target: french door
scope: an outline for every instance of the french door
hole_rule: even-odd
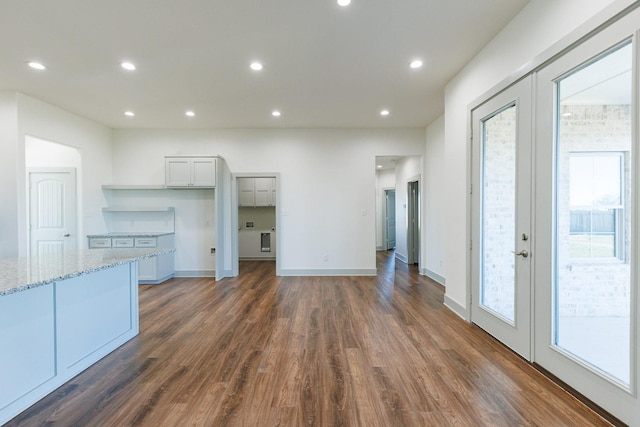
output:
[[[472,233],[472,296],[471,317],[473,322],[490,333],[526,359],[531,359],[531,262],[533,255],[531,247],[532,238],[531,227],[531,78],[528,77],[492,98],[472,111],[472,153],[473,159],[472,210],[473,220]]]
[[[528,360],[539,365],[630,426],[640,426],[640,400],[638,396],[640,326],[638,280],[640,269],[639,245],[640,185],[638,138],[640,131],[640,47],[640,6],[539,67],[529,75],[471,110],[472,157],[471,236],[471,320]]]
[[[640,26],[640,8],[636,10],[542,68],[536,73],[535,214],[536,241],[534,250],[538,255],[535,262],[534,361],[605,409],[632,426],[640,426],[640,403],[638,399],[637,378],[640,361],[638,354],[638,213],[638,60],[637,31]]]

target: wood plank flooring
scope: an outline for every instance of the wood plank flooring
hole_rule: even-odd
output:
[[[8,423],[12,426],[446,426],[599,426],[610,425],[477,327],[465,323],[443,306],[443,287],[418,274],[416,269],[395,261],[389,252],[378,252],[378,277],[276,277],[273,262],[242,262],[240,277],[216,282],[209,279],[174,279],[159,286],[140,286],[141,334]]]

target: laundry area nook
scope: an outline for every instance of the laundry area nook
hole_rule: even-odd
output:
[[[237,177],[238,199],[238,260],[276,260],[276,177]]]

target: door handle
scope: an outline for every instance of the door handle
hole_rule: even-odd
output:
[[[68,232],[66,235],[65,233],[63,237],[70,237],[70,235]]]
[[[519,251],[521,252],[517,252],[513,251],[511,252],[517,256],[522,256],[523,258],[527,258],[529,255],[528,251],[524,250]]]

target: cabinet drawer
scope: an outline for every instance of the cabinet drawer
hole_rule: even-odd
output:
[[[117,248],[130,248],[134,247],[134,239],[132,238],[113,238],[112,241],[112,247]]]
[[[92,248],[110,248],[112,243],[110,238],[90,238],[89,241],[89,247]]]
[[[135,247],[155,248],[157,246],[157,242],[156,238],[135,238]]]

